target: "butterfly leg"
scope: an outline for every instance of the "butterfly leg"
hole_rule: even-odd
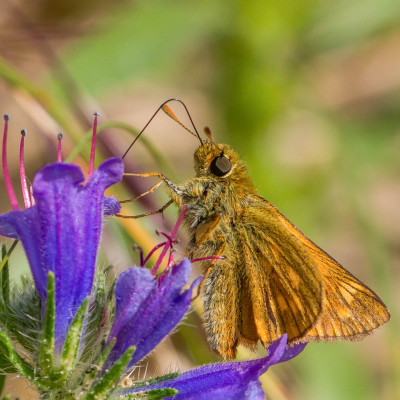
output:
[[[146,173],[124,173],[124,175],[129,176],[135,176],[144,178],[149,177],[157,177],[163,181],[167,186],[169,190],[171,197],[173,197],[175,203],[179,205],[180,205],[182,201],[181,197],[183,194],[182,190],[180,188],[164,175],[160,173],[156,172],[150,172]]]
[[[170,200],[163,206],[158,210],[142,214],[134,216],[125,215],[121,214],[116,214],[114,215],[121,218],[132,219],[137,219],[148,216],[158,214],[163,213],[164,210],[170,206],[173,202],[174,201]]]
[[[135,197],[131,198],[126,200],[120,201],[120,204],[137,201],[138,200],[148,194],[150,194],[154,192],[163,182],[164,181],[160,181],[154,185],[148,190]]]

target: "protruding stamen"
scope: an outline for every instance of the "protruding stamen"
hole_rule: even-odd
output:
[[[57,162],[62,162],[62,141],[63,135],[60,131],[57,136],[58,143],[57,156]]]
[[[22,191],[24,202],[25,208],[27,208],[31,207],[31,202],[30,195],[27,183],[25,167],[24,156],[24,143],[27,133],[26,129],[22,129],[21,131],[20,152],[20,178]]]
[[[31,184],[30,189],[31,205],[34,206],[35,204],[35,199],[33,195],[33,187]]]
[[[182,208],[177,221],[169,237],[169,239],[164,246],[164,247],[159,257],[152,270],[152,275],[156,274],[160,265],[163,260],[175,237],[182,222],[187,209],[185,205],[182,205]]]
[[[97,119],[100,114],[96,111],[95,113],[94,111],[94,119],[93,128],[92,141],[90,159],[89,164],[88,177],[90,177],[93,172],[94,168],[95,152],[96,146],[97,126]]]
[[[166,242],[168,241],[160,243],[153,248],[148,254],[146,258],[141,262],[141,266],[145,266],[145,265],[154,253],[155,251],[169,243],[170,242]]]
[[[174,253],[174,249],[172,248],[171,247],[169,257],[166,269],[166,273],[167,272],[172,268],[174,260],[173,253]]]
[[[19,207],[18,203],[12,183],[8,168],[7,161],[7,151],[6,147],[7,143],[8,123],[10,117],[8,114],[4,114],[4,122],[5,120],[4,127],[3,136],[2,159],[2,165],[4,178],[9,198],[13,209],[18,211]]]

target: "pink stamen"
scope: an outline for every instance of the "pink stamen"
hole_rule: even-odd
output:
[[[97,112],[95,112],[94,115],[95,116],[93,126],[92,142],[91,149],[90,159],[89,164],[88,177],[90,177],[93,172],[94,168],[95,154],[96,145],[97,127],[97,119],[100,114]]]
[[[20,178],[23,197],[25,208],[27,208],[31,207],[31,202],[30,195],[27,183],[25,167],[24,156],[24,143],[27,133],[26,129],[22,129],[24,130],[21,130],[20,153]]]
[[[31,184],[30,188],[30,192],[31,204],[33,207],[35,204],[35,199],[33,195],[33,188]]]
[[[141,264],[141,266],[145,266],[145,265],[153,254],[154,254],[154,252],[163,246],[164,246],[169,243],[167,242],[163,242],[157,245],[152,249],[144,260]]]
[[[4,178],[9,198],[13,209],[18,211],[19,205],[15,193],[12,183],[8,168],[7,161],[7,152],[6,147],[7,143],[8,121],[10,118],[8,114],[4,114],[4,119],[5,123],[4,124],[3,138],[2,157],[2,165]]]
[[[224,256],[208,256],[210,257],[196,258],[191,260],[191,263],[203,261],[212,260],[222,260],[227,258]]]
[[[165,270],[167,273],[170,270],[173,264],[174,259],[173,254],[173,249],[171,248],[168,261],[167,266]]]
[[[170,242],[171,242],[171,247],[172,245],[173,239],[172,241],[171,236],[166,233],[158,231],[157,230],[157,234],[161,234],[162,235]]]
[[[177,221],[172,231],[168,241],[164,246],[164,247],[159,257],[152,270],[152,275],[156,274],[160,265],[163,260],[175,237],[181,224],[187,209],[185,205],[182,205],[182,208]]]
[[[63,135],[60,131],[57,136],[58,143],[57,154],[57,162],[62,162],[62,141]]]

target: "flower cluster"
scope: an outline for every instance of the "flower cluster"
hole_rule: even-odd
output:
[[[44,166],[34,177],[31,194],[27,188],[24,168],[20,167],[24,191],[25,209],[20,211],[8,173],[6,156],[7,116],[5,123],[3,146],[3,171],[13,210],[0,216],[0,235],[21,241],[28,259],[34,282],[26,281],[15,291],[10,290],[8,279],[8,261],[11,250],[3,249],[0,276],[0,362],[4,372],[16,372],[30,380],[43,398],[84,400],[118,398],[181,399],[264,399],[259,378],[270,366],[291,359],[303,350],[304,345],[287,348],[287,335],[283,336],[269,347],[269,356],[257,360],[207,365],[182,374],[177,373],[155,378],[145,382],[130,382],[128,386],[123,379],[132,366],[145,357],[180,321],[189,309],[193,291],[201,277],[188,286],[191,264],[190,260],[184,259],[176,265],[170,260],[168,269],[158,276],[144,267],[131,267],[121,274],[111,288],[107,286],[105,276],[107,272],[96,267],[96,259],[104,216],[118,214],[121,204],[115,199],[104,195],[105,190],[123,178],[123,164],[121,158],[112,158],[102,163],[97,170],[91,169],[87,180],[78,166],[61,162],[60,152],[58,162]],[[172,240],[169,236],[164,249],[171,245]],[[178,229],[182,214],[174,230]]]

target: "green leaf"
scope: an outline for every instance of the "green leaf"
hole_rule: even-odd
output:
[[[85,398],[85,400],[99,400],[106,399],[109,393],[115,390],[115,383],[119,381],[123,375],[130,361],[135,350],[134,345],[126,350],[124,354],[114,364],[99,380],[93,387]]]
[[[48,275],[47,293],[45,314],[43,324],[42,326],[41,339],[39,343],[38,356],[38,362],[42,369],[42,375],[48,375],[53,371],[54,361],[54,350],[55,336],[54,332],[55,328],[55,282],[54,273],[50,271]]]
[[[66,339],[63,346],[62,353],[62,368],[66,371],[65,378],[66,379],[73,373],[76,362],[82,334],[83,330],[83,324],[89,301],[89,298],[86,298],[82,303],[77,312],[69,328]]]
[[[0,331],[0,350],[11,363],[12,363],[19,373],[21,375],[25,377],[32,382],[34,378],[34,372],[32,366],[21,357],[17,353],[13,348],[11,340],[7,336],[4,332]]]

